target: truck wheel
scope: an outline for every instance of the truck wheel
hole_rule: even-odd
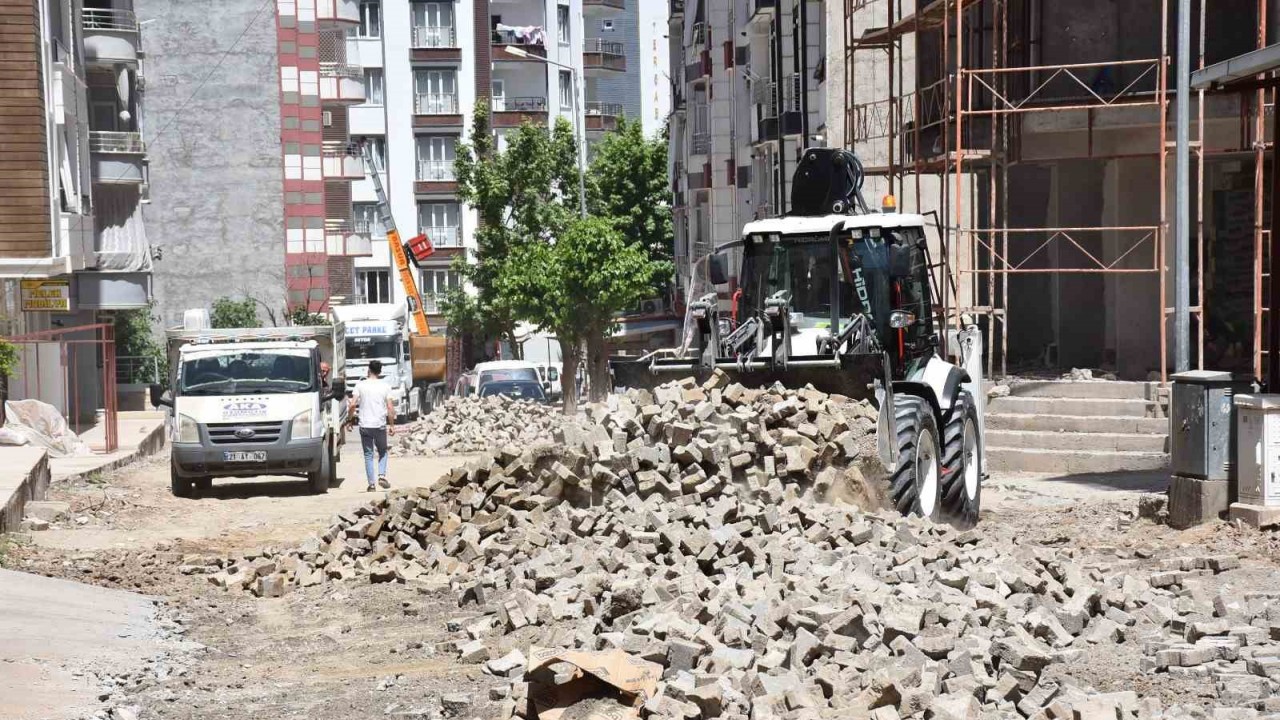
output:
[[[332,440],[327,442],[321,458],[321,463],[319,469],[308,474],[310,488],[313,494],[324,494],[328,492],[335,470],[334,465]]]
[[[171,463],[171,492],[176,497],[187,498],[192,496],[193,482],[190,478],[184,478],[179,476],[176,468]]]
[[[898,448],[898,463],[890,484],[890,494],[895,507],[905,515],[917,515],[938,521],[942,514],[942,498],[941,485],[942,469],[938,428],[931,406],[921,397],[901,395],[895,398],[896,441]]]
[[[212,489],[213,483],[213,477],[201,477],[195,479],[193,483],[197,497],[203,497],[209,494]]]
[[[982,439],[980,435],[976,405],[969,392],[961,392],[943,433],[943,451],[942,500],[945,519],[958,527],[971,527],[977,523],[980,510],[982,474],[984,469],[981,464]]]

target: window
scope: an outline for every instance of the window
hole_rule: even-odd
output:
[[[561,70],[559,73],[559,86],[560,104],[562,110],[572,110],[574,105],[573,99],[574,97],[572,75],[570,71]]]
[[[375,168],[380,172],[386,172],[386,140],[384,136],[352,136],[351,140],[356,146],[363,145],[369,149]]]
[[[392,303],[390,280],[390,271],[386,269],[371,269],[365,270],[357,269],[356,276],[356,291],[362,303]]]
[[[458,113],[457,94],[457,70],[420,70],[415,75],[416,104],[415,113],[423,115],[442,114],[454,114]]]
[[[460,279],[456,271],[448,270],[429,270],[422,272],[422,293],[428,295],[443,295],[450,289],[460,286]]]
[[[558,40],[560,44],[567,45],[571,44],[571,18],[569,5],[557,5],[557,22]]]
[[[456,47],[453,8],[453,2],[415,2],[412,6],[412,15],[414,31],[413,46],[419,48]]]
[[[357,202],[352,204],[353,221],[356,233],[368,235],[372,237],[380,238],[385,236],[385,229],[379,219],[379,215],[376,203]]]
[[[381,29],[380,0],[362,0],[360,6],[360,21],[357,36],[364,38],[379,38]]]
[[[91,128],[96,131],[115,131],[117,128],[118,117],[117,104],[113,102],[95,100],[91,104]]]
[[[506,110],[505,84],[504,80],[498,79],[492,80],[492,110],[496,112],[501,112]]]
[[[384,89],[383,70],[380,68],[364,68],[364,82],[366,99],[365,104],[370,105],[382,105],[384,102]]]
[[[612,32],[615,28],[613,19],[605,19],[601,21],[601,30],[605,32]]]
[[[417,140],[418,171],[417,180],[422,181],[450,181],[454,179],[454,169],[455,149],[457,138],[452,136],[419,136]]]
[[[457,203],[423,203],[418,205],[418,218],[419,232],[426,234],[435,247],[459,247],[459,209]]]

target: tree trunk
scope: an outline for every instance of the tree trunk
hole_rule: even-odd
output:
[[[605,399],[609,391],[609,384],[607,341],[604,331],[593,328],[588,336],[587,347],[588,376],[590,381],[589,398],[591,402],[600,402]]]
[[[578,398],[576,379],[580,360],[580,348],[575,344],[561,341],[561,350],[563,354],[561,376],[563,411],[565,415],[570,416],[577,414]]]

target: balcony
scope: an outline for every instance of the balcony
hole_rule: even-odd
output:
[[[684,15],[685,4],[684,0],[669,0],[669,15],[673,20]]]
[[[360,257],[368,257],[372,255],[372,236],[367,232],[359,232],[358,224],[348,220],[326,220],[325,232],[326,246],[326,252],[331,256]]]
[[[324,28],[335,29],[343,29],[360,23],[360,0],[316,0],[315,5],[316,18],[317,24]],[[282,0],[279,12],[280,16],[296,15],[296,0]]]
[[[360,67],[334,63],[321,63],[319,68],[320,96],[322,102],[346,105],[358,105],[366,102],[366,94],[363,73]]]
[[[457,94],[439,93],[430,93],[415,95],[414,113],[414,128],[461,128],[463,124],[463,117],[461,113]]]
[[[583,54],[583,67],[588,72],[596,71],[621,72],[626,72],[626,60],[624,46],[618,42],[605,41],[600,39],[588,39],[584,47]]]
[[[692,155],[708,155],[711,151],[711,136],[709,132],[695,133],[692,138]]]
[[[455,181],[454,160],[419,160],[417,166],[417,178],[418,182],[431,181]]]
[[[770,17],[776,10],[777,0],[753,0],[752,4],[753,8],[753,20],[760,17]]]
[[[338,148],[326,148],[322,150],[322,159],[323,177],[327,180],[362,180],[366,177],[363,157],[352,149],[342,147]]]
[[[584,0],[582,2],[584,13],[589,13],[593,11],[601,10],[609,12],[623,10],[627,9],[625,0]]]
[[[424,62],[440,61],[462,62],[461,50],[458,43],[456,29],[452,26],[419,26],[412,28],[410,55],[411,61]]]
[[[145,153],[145,145],[139,132],[90,131],[89,136],[93,181],[98,183],[136,185],[146,182]]]
[[[461,234],[459,228],[455,226],[433,226],[420,228],[420,233],[425,234],[430,240],[436,249],[447,249],[458,248],[461,246],[460,241]]]
[[[617,129],[618,119],[623,115],[624,111],[622,104],[593,101],[588,101],[585,108],[586,124],[586,131],[610,132]]]
[[[83,9],[82,14],[82,25],[85,63],[89,65],[114,66],[119,64],[136,65],[138,57],[139,43],[139,24],[133,11],[119,9]]]
[[[543,97],[513,97],[509,98],[495,98],[493,109],[493,119],[492,123],[494,128],[514,128],[518,127],[526,122],[543,125],[547,123],[548,115],[547,100]]]
[[[540,28],[534,33],[530,33],[508,29],[502,24],[492,34],[492,62],[541,62],[534,58],[517,56],[506,51],[506,47],[516,47],[528,54],[545,59],[547,55],[545,44],[545,38]]]

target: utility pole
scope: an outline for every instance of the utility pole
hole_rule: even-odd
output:
[[[1190,369],[1189,245],[1190,232],[1189,191],[1190,159],[1189,136],[1190,108],[1191,0],[1179,0],[1177,20],[1177,74],[1176,119],[1174,255],[1174,302],[1175,372],[1183,372]],[[1164,297],[1160,305],[1164,308]]]

